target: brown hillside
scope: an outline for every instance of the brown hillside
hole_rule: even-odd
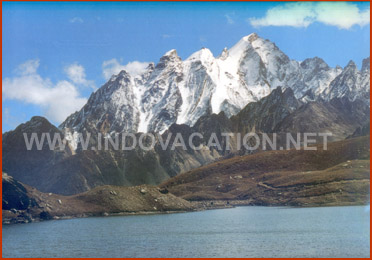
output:
[[[203,200],[229,200],[238,201],[242,204],[267,205],[338,205],[361,204],[366,203],[369,199],[369,164],[369,136],[329,143],[327,150],[323,150],[321,145],[317,145],[317,151],[292,150],[284,151],[270,151],[223,160],[179,175],[161,184],[174,194],[188,200],[198,201]]]

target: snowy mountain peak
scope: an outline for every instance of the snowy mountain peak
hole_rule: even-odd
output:
[[[350,100],[353,101],[357,99],[369,105],[370,101],[369,99],[370,93],[370,74],[368,70],[360,72],[357,68],[356,64],[351,60],[344,69],[329,85],[327,89],[325,89],[324,93],[328,99],[344,97],[346,97]]]
[[[127,71],[123,69],[123,70],[120,71],[117,76],[119,78],[130,78],[131,76]]]
[[[212,52],[207,48],[204,48],[204,47],[198,51],[194,53],[189,57],[185,60],[185,63],[192,62],[196,62],[198,61],[202,63],[203,65],[204,66],[210,68],[214,62],[215,61],[215,57],[214,57]]]
[[[346,69],[353,70],[357,70],[357,67],[354,61],[350,60],[346,66],[345,66],[344,70],[348,70]]]
[[[198,51],[194,53],[189,57],[185,60],[190,60],[188,61],[195,60],[209,60],[214,59],[213,53],[207,48],[203,47]]]
[[[124,70],[122,70],[117,74],[112,75],[108,82],[112,82],[117,80],[118,79],[125,78],[130,79],[131,77],[131,76],[127,71],[123,69]]]
[[[252,42],[259,38],[258,34],[256,33],[252,33],[248,35],[243,37],[242,38],[241,40],[249,42]]]
[[[313,57],[315,58],[310,58],[306,59],[300,64],[303,69],[317,68],[318,69],[329,69],[329,67],[327,63],[322,59],[318,57]]]
[[[365,59],[363,59],[361,71],[363,72],[369,70],[370,70],[370,57],[369,57]]]
[[[247,39],[251,36],[246,36],[242,38],[235,44],[235,45],[228,50],[230,58],[231,56],[234,57],[239,56],[247,50],[247,48],[251,48],[252,47],[251,42]]]
[[[229,53],[227,48],[226,46],[218,57],[219,59],[224,60],[228,57]]]
[[[170,50],[163,55],[163,57],[178,57],[178,55],[176,49],[172,49]]]
[[[158,69],[162,70],[163,69],[169,65],[171,65],[175,63],[179,63],[183,61],[181,59],[178,55],[176,50],[174,49],[172,49],[164,54],[160,59],[155,68]]]
[[[214,57],[213,53],[207,48],[202,48],[191,55],[184,61],[179,57],[175,49],[170,50],[162,56],[157,64],[150,63],[143,73],[134,77],[124,70],[114,76],[91,96],[82,110],[70,116],[60,127],[67,130],[67,135],[72,135],[71,131],[82,131],[86,129],[104,133],[129,131],[130,132],[165,132],[173,123],[184,124],[193,126],[200,117],[212,113],[218,114],[222,111],[229,117],[236,114],[244,108],[248,103],[257,101],[268,95],[277,87],[282,86],[284,96],[295,96],[305,102],[313,101],[319,98],[329,100],[335,97],[347,97],[351,100],[357,98],[369,103],[369,58],[363,61],[362,72],[358,71],[354,62],[350,61],[344,69],[340,67],[330,68],[325,61],[318,57],[310,58],[300,62],[292,60],[277,47],[273,42],[259,37],[255,32],[242,38],[230,49],[224,48],[220,56]],[[277,89],[275,93],[281,93],[281,89]]]
[[[151,62],[150,62],[146,69],[147,70],[153,70],[155,67],[155,63]]]

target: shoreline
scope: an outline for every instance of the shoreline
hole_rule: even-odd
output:
[[[220,204],[224,201],[214,200],[209,201],[191,201],[192,204],[196,204],[196,208],[189,210],[179,210],[157,211],[146,211],[124,212],[110,212],[88,213],[60,216],[55,216],[49,219],[34,218],[21,220],[17,221],[12,221],[12,219],[7,219],[4,215],[8,210],[2,210],[3,216],[2,221],[2,225],[9,225],[22,224],[35,223],[54,220],[64,220],[81,218],[102,217],[136,216],[157,215],[168,214],[187,213],[204,211],[208,210],[212,210],[229,209],[240,207],[272,207],[295,208],[306,208],[329,207],[343,207],[362,206],[367,207],[371,205],[369,204],[353,203],[347,202],[336,204],[332,203],[316,205],[305,205],[301,206],[287,205],[266,205],[250,204],[246,202],[242,204],[242,201],[229,201],[230,203],[224,206]],[[208,206],[201,207],[203,204]]]

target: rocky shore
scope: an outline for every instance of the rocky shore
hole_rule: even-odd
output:
[[[95,216],[124,215],[166,213],[170,213],[192,211],[199,209],[195,205],[168,192],[168,190],[154,186],[143,185],[133,187],[105,186],[101,186],[84,193],[70,196],[64,196],[51,193],[43,193],[27,185],[21,183],[6,174],[3,173],[3,186],[4,188],[2,206],[3,204],[2,221],[4,224],[23,223],[45,220]]]

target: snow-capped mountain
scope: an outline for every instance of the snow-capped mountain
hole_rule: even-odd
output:
[[[179,147],[172,149],[170,144],[165,150],[158,137],[152,150],[146,151],[137,146],[134,150],[111,149],[94,151],[90,148],[96,146],[94,139],[87,151],[79,148],[74,151],[68,146],[61,150],[57,149],[51,151],[46,141],[42,150],[34,149],[28,151],[24,139],[24,133],[35,133],[39,136],[43,133],[63,133],[44,118],[40,117],[33,117],[30,121],[20,125],[15,130],[3,134],[3,171],[23,182],[45,192],[50,192],[69,195],[86,191],[101,185],[133,186],[144,184],[157,185],[174,176],[221,159],[256,152],[246,149],[243,145],[239,150],[237,144],[243,141],[235,135],[230,138],[231,149],[226,149],[227,140],[223,137],[221,133],[238,133],[242,136],[252,131],[260,135],[264,133],[276,133],[278,137],[277,147],[285,147],[287,141],[286,134],[291,132],[293,137],[298,133],[320,133],[329,132],[333,135],[327,140],[332,141],[342,140],[347,137],[365,135],[369,133],[369,107],[359,100],[351,101],[346,97],[333,99],[329,101],[318,100],[314,102],[303,103],[296,98],[291,88],[284,89],[277,87],[267,96],[256,102],[251,102],[237,114],[229,118],[224,113],[204,115],[199,118],[194,126],[173,124],[162,134],[162,139],[166,140],[170,135],[169,144],[175,143],[176,135],[180,134],[185,141],[194,133],[201,133],[202,137],[196,145],[200,145],[202,149],[196,150]],[[70,117],[77,123],[81,122],[80,127],[88,133],[92,131],[107,131],[107,123],[111,118],[105,119],[102,125],[92,117],[88,119],[80,118],[78,112],[75,117]],[[122,73],[112,81],[118,82],[112,86],[130,86],[125,83],[126,75]],[[213,134],[221,145],[221,150],[208,144]],[[105,105],[100,104],[96,107],[88,107],[96,113],[100,114]],[[101,102],[111,109],[111,105],[106,99]],[[126,127],[130,124],[122,124],[115,127]],[[108,91],[105,87],[102,92],[99,96]],[[92,116],[89,112],[81,115]],[[100,129],[96,129],[95,124],[99,124]],[[125,104],[119,108],[126,109]]]
[[[260,37],[254,33],[243,38],[230,49],[225,48],[219,56],[215,57],[208,48],[203,48],[192,55],[184,61],[178,56],[176,50],[169,50],[156,65],[151,63],[143,74],[135,77],[123,71],[113,77],[90,97],[86,105],[79,111],[70,116],[60,126],[71,140],[74,132],[97,131],[102,133],[123,132],[165,132],[173,123],[184,124],[193,126],[200,117],[207,114],[223,112],[229,117],[236,114],[249,103],[260,99],[266,96],[279,86],[292,88],[296,97],[305,102],[311,100],[319,98],[326,100],[336,97],[346,96],[351,100],[358,98],[362,99],[369,104],[369,95],[370,77],[369,60],[363,62],[363,67],[360,72],[352,61],[343,70],[341,67],[331,68],[323,60],[317,57],[308,59],[301,62],[292,60],[286,55],[273,43]]]
[[[369,58],[363,60],[362,71],[358,71],[356,64],[352,61],[350,61],[340,74],[330,83],[328,88],[324,89],[321,95],[324,99],[331,99],[335,97],[340,97],[347,96],[351,100],[359,99],[369,104],[370,90],[370,77]]]

